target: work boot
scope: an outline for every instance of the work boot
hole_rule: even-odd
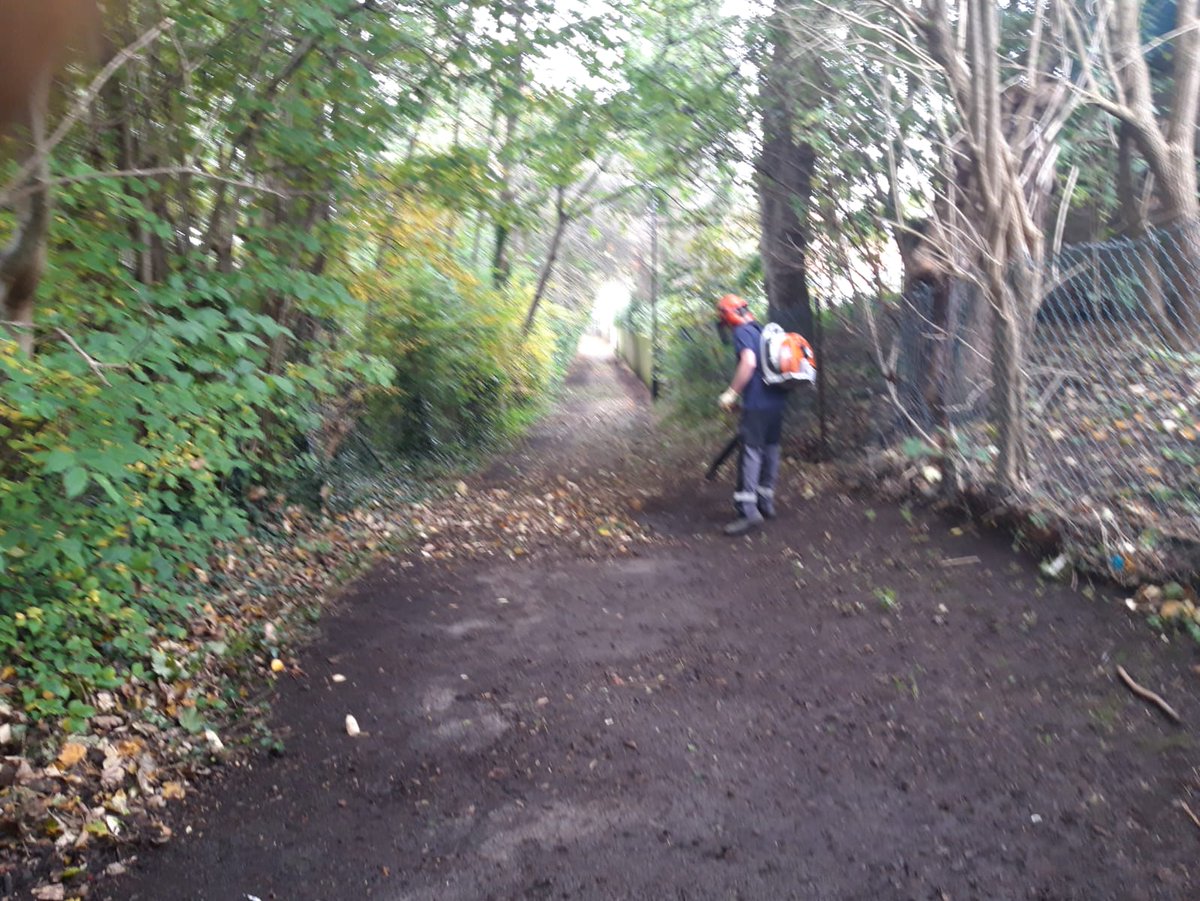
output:
[[[744,515],[726,525],[723,529],[724,534],[728,536],[735,537],[747,534],[762,525],[763,521],[762,515],[756,510],[753,515]]]

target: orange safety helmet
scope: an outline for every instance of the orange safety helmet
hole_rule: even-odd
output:
[[[750,311],[747,301],[737,295],[727,294],[718,301],[717,308],[721,324],[732,327],[744,325],[754,320],[754,316]]]

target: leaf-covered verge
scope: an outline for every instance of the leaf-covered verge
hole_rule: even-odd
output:
[[[5,828],[0,863],[11,878],[43,881],[49,897],[82,893],[99,867],[144,841],[169,837],[160,810],[214,763],[244,746],[274,742],[259,724],[271,681],[287,673],[290,636],[361,563],[413,531],[397,504],[436,489],[432,479],[504,445],[534,419],[560,379],[582,326],[582,316],[549,303],[530,334],[521,331],[530,288],[522,281],[500,290],[483,284],[439,247],[445,217],[416,190],[393,202],[387,212],[320,235],[329,262],[319,275],[296,273],[292,261],[254,252],[232,273],[196,268],[184,257],[161,283],[144,285],[110,262],[133,246],[126,231],[112,228],[120,195],[89,183],[64,192],[50,238],[51,253],[34,355],[0,339],[0,746],[0,823]],[[403,476],[371,492],[373,507],[323,504],[344,492],[344,435],[364,432],[381,469]],[[304,320],[281,326],[265,298],[276,292],[303,298]],[[362,263],[364,248],[375,249],[376,264]]]
[[[579,317],[551,305],[533,333],[522,337],[523,291],[494,292],[427,248],[415,208],[407,210],[409,256],[365,272],[349,268],[324,290],[337,291],[343,316],[379,316],[358,338],[272,372],[268,360],[273,321],[238,304],[254,283],[183,276],[155,290],[116,291],[88,344],[88,358],[127,361],[97,373],[87,358],[69,347],[49,348],[30,359],[11,342],[0,342],[0,422],[5,444],[0,461],[0,660],[0,739],[6,756],[0,780],[0,818],[5,830],[3,866],[11,873],[83,889],[98,865],[142,842],[170,836],[160,814],[164,803],[185,796],[189,781],[238,748],[275,741],[259,725],[270,683],[292,666],[285,651],[295,628],[317,616],[328,590],[342,584],[361,562],[405,539],[416,528],[400,508],[395,487],[376,486],[372,508],[325,509],[321,499],[340,492],[337,426],[352,421],[371,436],[376,459],[393,471],[410,473],[402,488],[406,499],[437,488],[410,475],[445,471],[506,443],[535,417],[558,382],[581,324]],[[78,327],[79,307],[45,312],[48,321]],[[78,265],[49,277],[78,277]]]
[[[95,56],[52,57],[55,80],[49,93],[6,82],[0,103],[0,543],[0,821],[4,872],[45,881],[44,896],[83,894],[98,870],[141,840],[165,837],[160,809],[216,760],[267,737],[252,728],[262,693],[289,670],[288,635],[357,562],[421,529],[422,514],[405,507],[451,472],[504,446],[545,409],[585,324],[580,309],[611,276],[647,181],[684,198],[708,191],[702,172],[729,181],[726,141],[677,110],[683,97],[733,125],[745,118],[742,87],[669,33],[683,11],[697,36],[725,34],[714,2],[652,9],[626,2],[564,10],[523,0],[424,4],[305,0],[280,7],[234,0],[79,3],[95,10]],[[616,520],[569,529],[570,513],[543,499],[528,523],[498,497],[465,518],[485,534],[544,527],[606,541],[627,534]],[[5,40],[68,3],[45,3],[0,20]],[[575,74],[552,73],[548,59],[586,60]],[[488,544],[467,533],[454,546]]]
[[[0,772],[0,813],[5,829],[2,863],[9,885],[38,884],[43,897],[84,897],[97,877],[120,873],[140,847],[170,839],[165,807],[183,798],[210,770],[252,747],[279,750],[281,745],[262,723],[275,680],[285,678],[295,665],[289,651],[340,586],[378,553],[399,545],[412,530],[395,517],[371,510],[326,517],[272,499],[268,506],[273,525],[255,534],[213,543],[206,569],[199,569],[191,601],[173,620],[169,633],[158,636],[144,658],[86,696],[89,716],[68,733],[61,722],[37,720],[14,703],[11,692],[1,704],[0,739],[8,745]]]

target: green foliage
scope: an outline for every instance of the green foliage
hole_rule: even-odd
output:
[[[935,457],[938,455],[937,449],[919,437],[912,436],[907,438],[901,443],[900,450],[902,454],[910,460],[914,460]]]
[[[896,590],[884,587],[875,589],[874,594],[883,609],[888,612],[895,612],[899,607]]]
[[[105,16],[108,45],[126,47],[167,16],[175,22],[171,32],[128,60],[98,94],[86,128],[75,128],[53,151],[54,215],[34,317],[34,354],[0,341],[0,666],[32,717],[83,726],[95,692],[135,679],[185,677],[164,647],[184,635],[215,546],[255,526],[249,495],[266,487],[291,499],[315,497],[336,461],[320,457],[326,412],[360,418],[359,431],[396,464],[461,457],[515,433],[534,416],[567,368],[585,321],[579,307],[604,266],[564,248],[556,265],[579,279],[547,295],[530,330],[523,328],[552,215],[577,226],[604,224],[615,243],[620,226],[603,218],[647,182],[707,194],[711,184],[685,185],[701,170],[724,173],[717,194],[727,201],[734,132],[746,117],[743,79],[720,70],[695,45],[666,38],[673,21],[703,28],[705,39],[733,45],[713,0],[635,13],[624,3],[602,13],[565,14],[546,4],[527,4],[527,18],[513,17],[511,4],[435,3],[395,12],[371,3],[301,0],[278,8],[237,0],[125,4]],[[672,330],[686,317],[682,296],[715,290],[727,262],[752,280],[753,260],[723,244],[715,226],[699,237],[694,266],[663,297]],[[542,62],[565,50],[612,83],[604,88],[542,79]],[[521,253],[509,279],[492,279],[490,244],[502,226]],[[64,73],[61,82],[82,90],[92,75],[81,66]],[[199,732],[209,711],[190,710],[178,725]],[[715,129],[699,129],[687,105],[709,109]],[[5,243],[20,224],[4,212]]]
[[[528,418],[526,414],[540,404],[572,359],[582,325],[582,315],[548,304],[528,335],[521,330],[531,294],[523,285],[495,289],[473,277],[440,242],[447,214],[423,196],[378,206],[367,224],[369,238],[380,244],[376,267],[356,274],[358,289],[368,299],[360,346],[368,354],[388,361],[395,372],[390,382],[368,393],[364,425],[373,446],[395,457],[450,459],[511,436]]]
[[[283,329],[269,317],[233,302],[233,290],[262,284],[269,273],[241,273],[229,279],[180,273],[151,288],[131,284],[101,262],[111,240],[104,216],[83,214],[88,199],[103,207],[113,196],[96,186],[94,197],[74,197],[75,217],[60,219],[53,245],[81,248],[53,255],[46,294],[82,299],[41,310],[44,327],[73,331],[83,322],[93,326],[78,344],[95,361],[118,361],[94,373],[88,361],[65,341],[46,341],[33,358],[20,354],[12,342],[0,342],[0,578],[0,653],[24,686],[24,705],[34,716],[79,717],[79,704],[97,687],[112,687],[161,641],[181,628],[192,596],[186,585],[196,569],[203,569],[214,542],[236,536],[248,526],[241,488],[268,480],[285,484],[298,461],[297,442],[312,422],[307,412],[321,395],[336,390],[349,372],[364,380],[386,374],[358,355],[318,356],[275,373],[267,367],[267,343]]]
[[[723,343],[713,323],[700,321],[678,327],[666,333],[664,368],[664,379],[667,385],[673,413],[683,422],[693,424],[712,420],[716,414],[716,399],[727,384],[733,370],[733,354],[731,348]]]
[[[715,301],[726,293],[737,293],[747,298],[760,318],[765,318],[766,304],[762,297],[759,279],[761,262],[756,248],[737,245],[725,227],[705,226],[694,231],[673,259],[667,274],[667,293],[663,303],[661,331],[664,355],[663,374],[673,411],[684,422],[693,424],[713,420],[716,398],[727,385],[733,371],[734,361],[731,342],[716,328]]]

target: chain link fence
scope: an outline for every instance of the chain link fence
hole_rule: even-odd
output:
[[[1120,576],[1156,573],[1178,566],[1167,561],[1167,548],[1200,544],[1200,353],[1189,305],[1200,301],[1192,292],[1190,268],[1200,257],[1194,228],[1155,231],[1139,239],[1069,246],[1053,256],[1045,274],[1046,295],[1027,333],[1025,361],[1029,459],[1027,501],[1031,509],[1044,511],[1077,539],[1074,551]],[[941,436],[960,460],[965,480],[986,480],[996,453],[992,402],[990,312],[976,287],[964,280],[937,288],[924,286],[903,296],[895,322],[894,383],[900,433],[913,437]]]

